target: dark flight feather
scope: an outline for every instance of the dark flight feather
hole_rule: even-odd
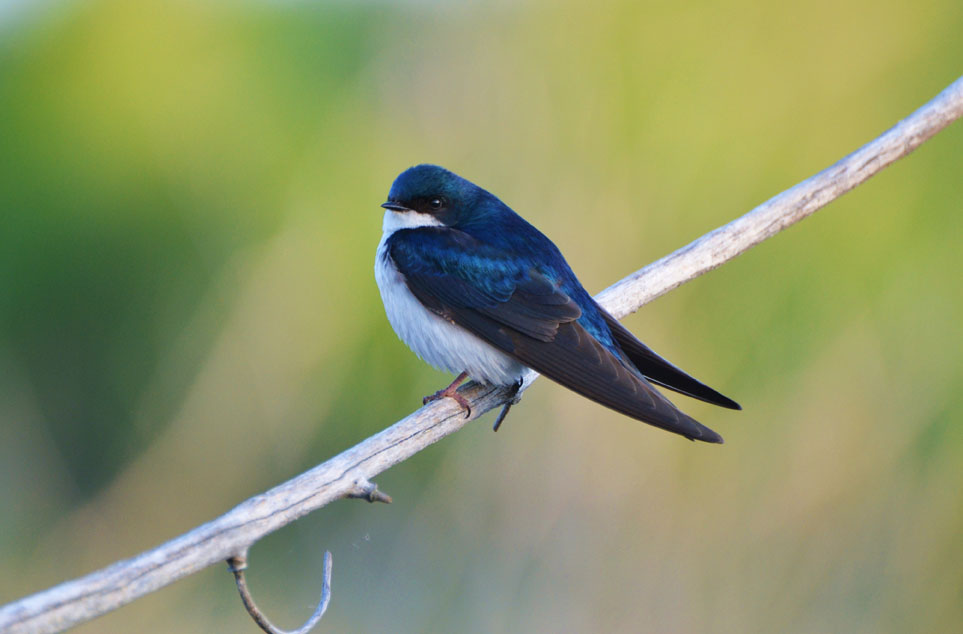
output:
[[[736,402],[697,380],[660,356],[638,339],[613,316],[603,309],[598,307],[615,340],[629,359],[649,381],[677,392],[712,404],[740,411],[742,407]]]
[[[680,411],[644,379],[631,370],[592,336],[576,321],[558,324],[557,333],[553,341],[541,341],[506,328],[494,320],[472,309],[462,308],[450,311],[454,322],[487,341],[519,361],[558,383],[600,404],[647,423],[694,440],[717,443],[724,442],[720,435]],[[423,289],[413,292],[418,296]]]
[[[431,228],[398,231],[389,241],[389,253],[415,297],[429,309],[481,338],[520,362],[579,394],[631,417],[692,439],[721,444],[721,436],[680,411],[650,384],[634,366],[632,356],[626,351],[626,359],[620,358],[589,333],[579,321],[582,312],[577,303],[550,280],[531,268],[521,269],[495,258],[485,264],[487,286],[458,274],[457,270],[446,270],[441,250],[435,249],[430,262],[421,249],[406,248],[405,240],[429,239],[438,242],[463,242],[467,239],[456,230]],[[658,377],[680,384],[663,366],[656,364]],[[621,327],[617,322],[613,333],[618,341]],[[475,250],[478,258],[485,258],[485,253]],[[698,386],[706,387],[690,378]]]

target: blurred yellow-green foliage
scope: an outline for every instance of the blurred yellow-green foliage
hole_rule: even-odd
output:
[[[0,7],[0,604],[153,547],[348,447],[406,414],[450,378],[423,365],[396,339],[385,319],[371,273],[384,196],[395,174],[417,162],[438,162],[492,190],[554,239],[592,292],[736,216],[865,143],[930,98],[962,72],[963,5],[959,0],[816,2],[248,2],[147,0],[7,1]],[[679,397],[679,405],[726,436],[722,447],[693,444],[605,410],[546,382],[531,390],[496,436],[489,417],[384,474],[378,480],[396,504],[337,503],[273,535],[252,549],[250,583],[269,617],[289,628],[307,617],[316,599],[322,549],[334,551],[334,593],[324,632],[944,632],[963,623],[963,127],[957,123],[905,159],[804,223],[645,308],[627,323],[656,349],[745,406],[736,414]],[[80,632],[254,632],[227,572],[215,566],[80,628]]]

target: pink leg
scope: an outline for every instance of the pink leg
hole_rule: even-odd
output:
[[[440,390],[432,395],[423,397],[423,405],[433,401],[448,397],[456,401],[466,412],[465,417],[468,418],[471,414],[471,408],[467,400],[456,391],[458,387],[468,376],[467,372],[461,372],[452,383],[442,390]]]

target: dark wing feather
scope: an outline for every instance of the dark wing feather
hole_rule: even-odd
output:
[[[553,341],[541,341],[506,328],[501,324],[477,311],[462,308],[452,310],[450,316],[454,322],[469,330],[523,363],[556,382],[600,404],[647,423],[694,440],[717,443],[724,442],[720,435],[680,411],[645,380],[629,369],[576,321],[559,324]]]
[[[615,340],[629,359],[649,381],[688,396],[716,405],[741,411],[741,406],[736,402],[697,380],[663,358],[639,340],[614,317],[600,307],[599,309]]]
[[[721,443],[721,436],[680,411],[625,362],[609,350],[578,323],[581,311],[576,302],[548,279],[534,270],[513,268],[512,261],[475,263],[485,267],[484,286],[443,261],[444,245],[465,240],[454,231],[418,229],[397,232],[388,246],[392,259],[405,278],[409,290],[429,309],[471,332],[522,363],[579,394],[629,416],[691,439]],[[422,233],[417,239],[441,241],[433,245],[430,258],[420,249],[407,248],[402,240],[409,231]]]
[[[537,340],[549,342],[555,338],[560,323],[572,321],[581,316],[581,311],[576,303],[563,293],[559,293],[549,281],[538,273],[532,272],[527,280],[516,283],[514,292],[502,301],[483,292],[466,280],[452,275],[443,276],[421,272],[406,272],[400,267],[408,287],[424,305],[434,312],[441,314],[458,323],[455,314],[462,315],[467,310],[476,312],[505,327]]]

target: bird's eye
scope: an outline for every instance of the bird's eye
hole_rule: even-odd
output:
[[[444,203],[443,198],[433,198],[428,202],[430,209],[435,211],[439,210],[443,207]]]

